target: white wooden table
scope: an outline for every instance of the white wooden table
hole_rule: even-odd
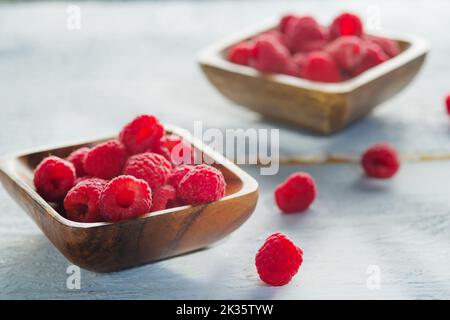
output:
[[[66,29],[67,3],[44,2],[28,4],[0,4],[0,154],[51,144],[60,144],[113,132],[137,113],[154,113],[163,120],[192,130],[194,120],[203,120],[205,126],[221,128],[281,128],[281,154],[358,153],[374,142],[389,141],[404,153],[450,153],[450,120],[443,110],[443,98],[450,89],[450,39],[445,32],[450,29],[448,17],[450,3],[443,1],[410,1],[346,1],[346,7],[362,14],[375,9],[369,5],[379,4],[382,27],[423,35],[432,43],[432,54],[416,81],[397,97],[381,106],[368,118],[334,137],[313,136],[295,128],[265,121],[256,115],[226,101],[207,83],[193,60],[197,52],[212,41],[266,18],[291,10],[312,13],[326,19],[344,9],[340,1],[215,1],[183,2],[81,3],[81,29],[72,31]],[[209,249],[118,273],[98,274],[82,270],[81,290],[69,290],[66,286],[68,261],[54,248],[22,210],[0,189],[0,299],[37,298],[85,299],[106,298],[228,299],[251,298],[265,299],[360,298],[450,298],[450,161],[405,163],[393,181],[381,182],[364,179],[357,165],[284,166],[278,176],[260,176],[257,167],[243,167],[260,182],[261,194],[257,209],[248,222],[224,242]],[[300,272],[289,285],[279,288],[267,287],[259,281],[254,268],[254,255],[266,236],[275,231],[285,232],[303,248],[305,260]],[[279,215],[272,199],[273,188],[292,171],[304,170],[312,173],[318,182],[319,197],[311,210],[302,215]],[[367,287],[369,271],[380,271],[380,288]]]

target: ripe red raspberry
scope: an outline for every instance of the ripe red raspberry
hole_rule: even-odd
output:
[[[286,34],[286,40],[288,47],[292,53],[304,52],[308,52],[314,50],[320,50],[326,43],[326,35],[323,28],[320,26],[314,18],[307,16],[295,19],[291,19],[287,25]]]
[[[84,163],[84,168],[87,174],[93,176],[107,180],[119,175],[121,173],[123,166],[127,159],[127,153],[123,144],[117,140],[110,140],[93,147],[87,154]]]
[[[122,175],[115,178],[108,183],[100,194],[99,203],[99,208],[103,218],[107,221],[117,221],[137,217],[150,212],[152,205],[152,192],[149,186],[144,180],[136,178],[132,176]]]
[[[74,166],[76,170],[76,173],[77,177],[81,177],[86,175],[86,173],[84,169],[84,161],[87,153],[89,152],[90,148],[86,147],[82,147],[72,152],[66,159],[67,161],[71,162]]]
[[[447,96],[445,101],[446,105],[447,112],[450,116],[450,94],[448,95]]]
[[[37,192],[40,195],[47,201],[55,202],[63,200],[69,190],[71,189],[75,182],[76,176],[75,168],[72,163],[55,156],[50,156],[43,159],[35,169],[33,182]]]
[[[285,235],[279,232],[268,237],[263,245],[256,254],[255,263],[260,279],[266,283],[273,286],[281,286],[290,282],[292,278],[298,271],[303,261],[303,251],[298,247]]]
[[[362,39],[358,37],[354,36],[343,36],[330,43],[325,49],[332,57],[340,68],[346,72],[351,73],[353,72],[355,68],[359,65],[364,55],[364,52],[366,48]]]
[[[153,149],[162,137],[164,132],[164,128],[157,118],[151,115],[140,115],[124,126],[119,135],[119,139],[126,147],[129,154],[136,154],[145,152]]]
[[[180,182],[178,190],[180,198],[187,204],[198,204],[198,203],[215,201],[221,198],[225,195],[226,182],[221,172],[212,166],[202,164],[195,167],[184,176]]]
[[[255,38],[254,37],[254,41],[263,38],[261,39],[267,38],[271,38],[276,42],[282,45],[287,48],[286,36],[278,30],[270,30],[265,32],[264,32],[259,35]]]
[[[106,180],[95,178],[90,178],[82,181],[69,190],[64,200],[64,207],[67,218],[73,221],[84,222],[98,222],[103,220],[98,207],[98,201],[101,193],[107,182]]]
[[[285,65],[289,58],[289,53],[287,49],[273,36],[269,35],[259,36],[255,41],[254,55],[254,59],[252,62],[252,66],[259,71],[265,73],[277,73],[282,71]]]
[[[235,45],[229,49],[228,54],[228,60],[234,63],[242,65],[250,65],[250,62],[253,57],[253,54],[254,44],[250,42],[244,42]]]
[[[342,81],[342,77],[339,70],[337,65],[330,55],[325,52],[314,51],[307,56],[307,60],[304,68],[302,72],[302,77],[309,80],[323,82],[337,82]]]
[[[278,25],[278,29],[281,33],[285,33],[287,29],[288,24],[292,21],[296,19],[299,19],[299,17],[294,14],[285,14],[280,20]]]
[[[386,55],[390,58],[394,57],[400,53],[400,48],[398,42],[394,40],[382,37],[376,36],[366,36],[365,39],[376,44],[381,47]]]
[[[353,72],[353,76],[358,75],[367,70],[379,64],[388,60],[388,57],[381,48],[381,47],[375,44],[376,43],[365,42],[365,48],[363,56],[360,62],[356,67]]]
[[[170,156],[170,160],[174,165],[187,164],[194,164],[195,160],[195,151],[192,145],[179,136],[175,135],[167,135],[162,138],[160,143],[168,150]]]
[[[129,158],[124,167],[123,174],[130,175],[143,180],[146,181],[152,190],[155,191],[166,183],[168,179],[171,172],[171,165],[169,161],[162,156],[158,154],[150,152],[139,154],[133,156]]]
[[[280,210],[285,213],[302,212],[309,208],[317,196],[317,188],[314,179],[307,173],[299,172],[292,174],[281,184],[276,188],[274,194],[276,203]]]
[[[288,59],[281,73],[284,74],[296,77],[300,77],[301,73],[301,71],[298,65],[295,60],[289,59]]]
[[[396,174],[400,167],[400,161],[397,153],[394,148],[387,144],[376,144],[365,151],[362,157],[361,163],[366,174],[369,177],[384,179],[390,178]]]
[[[174,187],[170,185],[165,185],[156,190],[156,191],[153,195],[153,205],[151,209],[152,212],[166,209],[170,201],[175,200],[176,196],[176,191]]]
[[[304,53],[296,53],[298,54],[293,55],[291,59],[297,66],[301,75],[302,72],[306,65],[307,61],[307,57],[308,55]]]
[[[352,35],[361,37],[363,34],[363,25],[361,19],[357,16],[351,13],[342,13],[334,19],[330,27],[330,37],[333,39],[343,36]]]
[[[179,165],[181,166],[176,166],[172,171],[169,177],[168,183],[177,189],[178,189],[179,184],[183,177],[190,171],[195,167],[191,165]]]

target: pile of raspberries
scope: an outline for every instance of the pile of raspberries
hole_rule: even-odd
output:
[[[258,35],[247,41],[235,45],[228,50],[227,54],[228,60],[234,63],[252,67],[263,73],[279,73],[314,81],[332,83],[344,81],[356,76],[373,67],[384,62],[400,53],[399,45],[397,41],[386,38],[364,34],[362,21],[357,15],[345,12],[335,18],[329,27],[321,26],[312,16],[301,16],[290,14],[283,16],[276,28]]]
[[[65,217],[76,222],[86,222],[117,221],[137,217],[147,213],[184,205],[215,201],[225,196],[226,183],[222,173],[212,166],[204,164],[194,165],[196,156],[195,148],[177,135],[166,134],[163,126],[156,117],[149,115],[140,115],[123,127],[117,139],[112,139],[92,147],[83,147],[75,150],[65,159],[52,155],[43,159],[35,169],[33,182],[37,191],[46,201],[63,204]]]

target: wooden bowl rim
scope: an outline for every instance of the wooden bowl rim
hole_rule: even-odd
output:
[[[19,158],[38,153],[80,145],[87,144],[97,141],[112,139],[115,135],[109,135],[93,139],[78,141],[56,146],[49,146],[11,154],[3,156],[0,160],[0,170],[9,177],[22,189],[31,196],[31,198],[58,222],[66,226],[74,228],[97,228],[119,223],[128,223],[137,219],[152,219],[164,214],[175,214],[183,211],[187,209],[205,205],[201,204],[195,206],[187,205],[154,212],[150,212],[137,218],[125,220],[117,222],[105,222],[87,223],[77,222],[67,219],[61,215],[49,204],[27,183],[15,173],[12,167]],[[254,192],[258,191],[258,184],[255,179],[228,159],[205,144],[200,140],[191,135],[190,132],[179,127],[170,124],[165,126],[166,131],[173,133],[182,137],[191,143],[195,147],[214,160],[218,164],[224,167],[238,177],[242,183],[241,188],[237,191],[209,204],[226,201]]]
[[[427,53],[430,47],[429,43],[424,39],[418,36],[402,33],[389,31],[381,29],[374,31],[370,30],[369,35],[381,36],[409,43],[409,47],[398,55],[379,65],[374,67],[351,79],[337,83],[323,83],[281,74],[275,74],[265,75],[250,67],[236,64],[228,61],[224,58],[223,53],[226,49],[233,45],[248,39],[258,34],[276,27],[279,19],[272,18],[260,23],[246,28],[242,31],[235,33],[220,40],[208,46],[200,51],[197,58],[198,63],[202,66],[209,66],[218,68],[230,72],[252,77],[258,77],[263,78],[268,81],[311,90],[330,93],[349,93],[366,84],[382,76],[387,73],[399,68],[418,57]]]

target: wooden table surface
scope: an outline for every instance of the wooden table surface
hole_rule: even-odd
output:
[[[201,120],[206,128],[280,128],[280,151],[283,156],[305,154],[342,153],[359,154],[368,144],[388,140],[404,154],[450,154],[450,121],[444,110],[443,99],[450,90],[450,38],[443,32],[450,29],[449,1],[349,1],[343,6],[340,1],[319,1],[246,1],[86,2],[81,3],[81,30],[70,30],[66,26],[68,2],[6,3],[0,4],[0,154],[52,144],[56,145],[111,133],[135,115],[141,113],[154,113],[163,120],[192,130],[194,121]],[[260,182],[261,193],[258,205],[251,219],[221,244],[195,253],[117,273],[101,274],[81,270],[81,290],[69,290],[66,286],[68,261],[58,252],[13,200],[0,187],[0,299],[63,299],[132,298],[255,299],[373,298],[408,299],[450,298],[450,161],[406,162],[395,180],[381,182],[364,179],[357,164],[298,166],[283,166],[276,176],[261,176],[257,167],[243,167]],[[431,54],[418,78],[398,96],[378,108],[372,115],[343,132],[331,137],[314,136],[292,127],[269,122],[225,100],[208,84],[195,62],[196,52],[209,43],[249,25],[291,10],[314,14],[326,20],[346,8],[364,14],[379,9],[383,28],[418,34],[428,39],[432,45]],[[275,231],[284,231],[303,248],[305,260],[299,273],[289,285],[277,288],[269,287],[261,283],[254,268],[254,255],[266,236]],[[290,173],[302,169],[313,174],[318,184],[319,197],[310,210],[302,215],[280,215],[271,197],[274,187]],[[380,287],[376,289],[367,285],[372,270],[379,271]]]

